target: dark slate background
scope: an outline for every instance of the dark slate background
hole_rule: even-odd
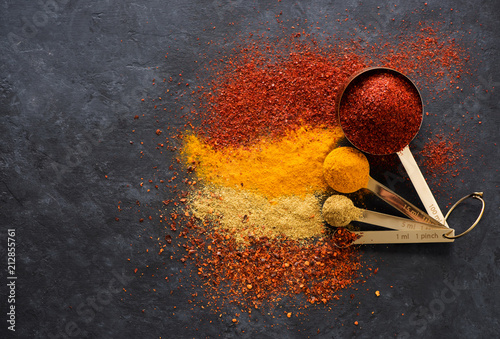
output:
[[[41,338],[179,338],[202,337],[291,338],[314,337],[324,338],[497,337],[500,329],[498,196],[499,71],[498,62],[499,2],[428,1],[425,13],[410,13],[416,8],[423,9],[425,4],[405,5],[372,1],[218,1],[149,1],[5,0],[0,2],[0,212],[1,294],[0,337]],[[464,91],[432,100],[428,91],[423,93],[430,114],[412,147],[416,154],[433,130],[460,127],[469,140],[462,143],[470,163],[437,198],[442,207],[473,191],[484,191],[488,209],[476,230],[452,244],[375,246],[365,248],[365,259],[380,271],[365,284],[328,307],[312,307],[299,317],[285,318],[283,311],[296,311],[286,300],[271,312],[254,311],[250,320],[243,313],[235,325],[231,321],[238,309],[227,306],[215,314],[187,303],[194,289],[182,287],[177,278],[165,281],[163,277],[182,268],[181,279],[190,274],[190,267],[157,255],[157,238],[164,234],[158,217],[161,201],[174,195],[168,189],[155,190],[146,180],[172,177],[167,167],[175,153],[155,151],[157,128],[181,125],[183,97],[170,96],[165,103],[170,113],[153,112],[151,99],[166,90],[152,80],[172,76],[195,86],[200,65],[194,61],[217,56],[217,48],[206,43],[230,44],[235,33],[278,28],[275,17],[282,10],[285,22],[321,21],[322,31],[346,35],[356,27],[371,25],[386,33],[403,26],[416,27],[419,20],[446,21],[445,29],[457,30],[456,37],[472,47],[477,70],[465,79]],[[16,230],[16,333],[7,331],[7,231],[10,227]],[[463,230],[476,217],[478,204],[471,201],[453,217],[457,230]],[[394,188],[414,202],[418,198],[408,184],[396,183]],[[138,187],[142,180],[153,192]],[[373,295],[376,289],[382,293],[379,299]],[[372,174],[383,182],[380,172]],[[469,111],[466,124],[462,115]]]

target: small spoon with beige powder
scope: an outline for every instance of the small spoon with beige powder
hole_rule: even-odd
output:
[[[357,221],[396,230],[426,230],[447,229],[446,227],[433,224],[429,224],[408,219],[381,213],[358,208],[353,204],[352,200],[345,196],[341,195],[333,195],[326,200],[323,206],[322,211],[323,219],[332,226],[339,227],[345,227],[352,221]]]

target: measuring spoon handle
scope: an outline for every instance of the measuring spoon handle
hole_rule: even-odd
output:
[[[446,243],[453,242],[454,230],[446,227],[442,229],[426,230],[402,231],[398,231],[394,230],[390,231],[361,231],[351,232],[361,236],[353,242],[354,245],[361,244],[381,244],[404,243]]]
[[[397,230],[425,230],[448,229],[445,226],[432,224],[424,223],[395,216],[381,213],[373,211],[361,209],[362,215],[358,221],[370,224],[392,229]]]
[[[432,193],[413,156],[408,145],[403,150],[397,153],[400,159],[423,204],[427,211],[434,219],[447,226],[443,215]]]
[[[377,181],[373,178],[369,177],[367,188],[371,191],[377,196],[391,205],[406,215],[410,218],[417,221],[430,224],[434,224],[442,226],[442,224],[418,208]]]

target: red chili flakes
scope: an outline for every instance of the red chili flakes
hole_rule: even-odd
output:
[[[470,151],[469,147],[473,147],[474,142],[464,135],[458,136],[458,129],[451,133],[445,134],[441,132],[428,139],[424,145],[422,151],[418,154],[422,157],[419,160],[420,167],[425,171],[426,177],[433,181],[433,192],[438,192],[452,200],[450,193],[456,184],[464,181],[462,180],[457,182],[454,178],[460,175],[461,170],[470,170],[468,167],[468,160],[464,151],[464,146]]]
[[[172,239],[171,235],[166,235],[165,238],[166,243],[170,244],[172,243]]]
[[[366,72],[354,80],[345,91],[342,100],[339,113],[340,123],[347,138],[356,146],[366,152],[373,154],[386,154],[395,153],[407,146],[419,130],[422,119],[422,104],[418,92],[410,82],[396,73],[383,70]]]
[[[206,239],[191,238],[191,247],[186,248],[190,254],[197,253],[196,261],[199,275],[206,280],[207,294],[235,303],[242,307],[259,307],[263,301],[270,301],[285,295],[292,296],[304,293],[309,303],[325,303],[332,299],[337,299],[339,291],[362,279],[360,272],[362,266],[357,248],[347,246],[358,236],[344,229],[339,229],[333,237],[321,238],[314,243],[302,244],[296,241],[262,238],[258,239],[251,237],[249,247],[239,248],[230,234],[217,231],[206,235]],[[205,243],[211,244],[205,247]]]
[[[449,169],[455,168],[456,161],[463,157],[463,151],[459,141],[452,141],[450,137],[446,138],[442,135],[436,135],[436,139],[430,139],[424,146],[420,154],[425,157],[424,164],[425,167],[430,174],[447,174]]]
[[[322,125],[337,125],[337,118],[335,110],[338,91],[350,74],[366,67],[361,58],[353,54],[341,55],[337,53],[326,53],[313,44],[292,41],[279,53],[279,48],[273,47],[270,53],[265,52],[255,44],[241,47],[235,56],[228,58],[227,63],[212,71],[215,73],[208,90],[202,93],[203,102],[197,113],[202,122],[197,132],[205,136],[209,144],[215,147],[236,146],[252,143],[265,136],[278,137],[304,124],[315,126]]]

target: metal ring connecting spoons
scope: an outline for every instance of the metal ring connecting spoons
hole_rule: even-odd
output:
[[[447,213],[445,217],[446,221],[450,215],[455,208],[464,201],[469,198],[474,198],[481,201],[482,205],[480,213],[478,217],[475,221],[467,230],[462,233],[458,235],[444,235],[445,238],[452,239],[456,239],[461,237],[465,235],[474,229],[481,219],[484,213],[485,207],[485,202],[483,198],[483,192],[475,192],[465,196],[456,202],[450,209]]]

